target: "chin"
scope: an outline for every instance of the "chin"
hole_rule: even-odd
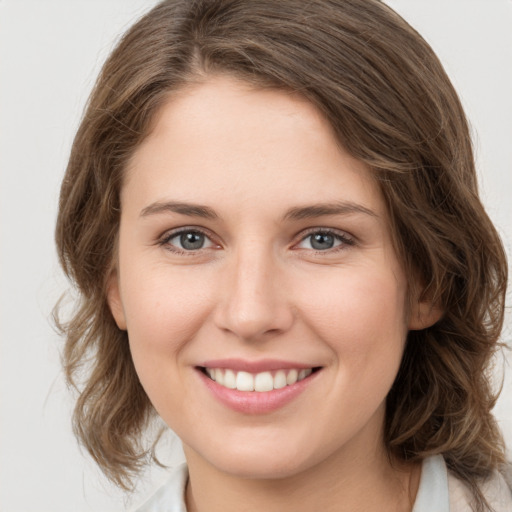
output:
[[[239,478],[265,480],[280,479],[292,477],[301,472],[307,464],[292,457],[285,460],[281,457],[270,457],[266,454],[258,453],[256,456],[244,458],[239,456],[227,459],[216,461],[216,465],[217,469],[223,472]]]
[[[218,450],[199,453],[200,457],[208,460],[218,471],[241,478],[254,479],[278,479],[291,477],[309,468],[317,463],[313,453],[308,453],[304,450],[299,450],[299,444],[288,445],[282,442],[276,444],[259,442],[254,439],[244,444],[231,442],[229,447],[223,446]]]

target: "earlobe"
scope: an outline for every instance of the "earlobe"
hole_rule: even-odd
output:
[[[121,299],[120,293],[118,276],[116,271],[112,271],[112,273],[108,281],[107,292],[107,301],[112,314],[115,321],[120,330],[126,330],[126,322],[124,310]]]
[[[430,301],[426,300],[427,301],[420,301],[413,305],[409,319],[409,324],[408,326],[409,330],[421,330],[430,327],[440,320],[443,314],[443,310],[439,307]]]

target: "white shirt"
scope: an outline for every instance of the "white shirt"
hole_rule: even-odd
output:
[[[418,491],[412,512],[471,512],[471,493],[465,484],[447,471],[446,465],[442,456],[438,455],[424,459]],[[161,487],[141,506],[133,512],[187,512],[185,501],[185,490],[188,478],[188,471],[185,463],[175,468],[167,482]],[[512,512],[512,491],[501,474],[496,474],[490,479],[481,485],[482,492],[495,512]]]

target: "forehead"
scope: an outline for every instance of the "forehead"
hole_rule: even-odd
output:
[[[141,203],[163,199],[170,194],[176,200],[192,200],[206,204],[213,200],[225,207],[238,202],[239,207],[253,203],[264,209],[284,203],[332,202],[342,200],[355,201],[379,210],[383,208],[381,194],[366,165],[349,155],[341,146],[331,126],[314,105],[296,94],[274,89],[257,89],[250,85],[225,76],[217,76],[203,83],[193,85],[172,96],[161,108],[155,117],[152,130],[134,154],[128,167],[121,202],[134,201]]]

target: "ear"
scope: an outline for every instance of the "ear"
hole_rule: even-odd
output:
[[[124,309],[122,304],[120,292],[118,275],[116,270],[113,270],[108,280],[107,289],[107,302],[116,323],[120,330],[127,330]]]
[[[409,330],[421,330],[430,327],[440,320],[443,314],[443,310],[431,301],[427,299],[419,299],[412,304],[408,326]]]

